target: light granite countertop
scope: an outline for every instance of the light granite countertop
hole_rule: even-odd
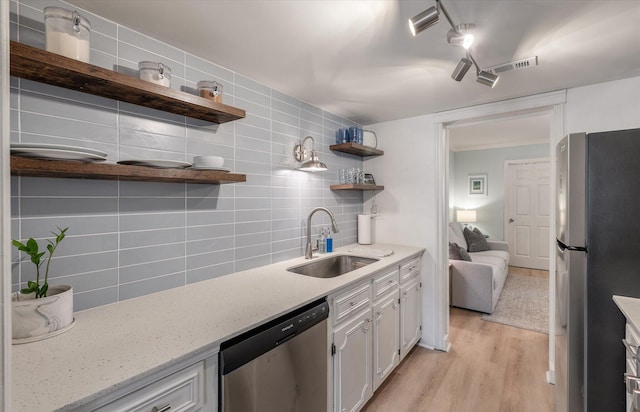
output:
[[[417,254],[422,254],[425,249],[399,245],[377,244],[372,246],[350,245],[337,249],[334,253],[346,253],[353,248],[364,249],[393,250],[394,254],[369,265],[335,278],[321,279],[290,273],[286,268],[306,262],[302,257],[228,275],[205,281],[75,313],[76,326],[63,334],[37,342],[12,346],[12,402],[14,411],[37,412],[73,409],[189,357],[218,346],[221,342],[286,313],[291,310],[330,294],[391,265],[395,265]]]
[[[640,299],[638,298],[629,297],[614,295],[613,298],[614,301],[618,307],[625,316],[627,320],[636,330],[640,330]]]

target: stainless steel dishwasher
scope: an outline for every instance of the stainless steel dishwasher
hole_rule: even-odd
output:
[[[327,369],[329,353],[327,331],[327,322],[329,307],[325,298],[307,305],[222,344],[220,352],[220,377],[219,382],[220,412],[327,412]]]

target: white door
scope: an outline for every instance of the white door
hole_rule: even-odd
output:
[[[530,159],[519,161],[507,161],[505,167],[506,185],[505,220],[505,240],[509,243],[510,264],[514,266],[537,269],[549,270],[549,263],[550,181],[551,172],[549,159]]]
[[[384,380],[399,363],[400,353],[400,318],[399,291],[397,288],[394,292],[381,299],[378,303],[374,305],[373,312],[374,325],[373,352],[374,389],[375,391]]]
[[[334,357],[334,383],[335,411],[342,412],[352,412],[360,410],[373,394],[372,375],[372,325],[371,310],[369,309],[335,330],[333,334],[333,340],[336,350]]]
[[[404,358],[414,345],[418,342],[422,335],[421,322],[421,284],[419,276],[402,286],[400,290],[401,294],[401,360]]]

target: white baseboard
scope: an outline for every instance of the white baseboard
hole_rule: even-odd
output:
[[[547,371],[546,374],[546,379],[547,383],[556,385],[555,384],[555,372],[553,371]]]

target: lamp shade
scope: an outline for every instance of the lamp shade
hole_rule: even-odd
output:
[[[304,163],[300,166],[299,170],[315,172],[313,171],[324,171],[328,170],[327,165],[322,162],[318,159],[315,149],[311,151],[310,159]]]
[[[476,210],[457,210],[456,213],[456,219],[458,222],[465,223],[475,223],[477,220],[477,215]]]

